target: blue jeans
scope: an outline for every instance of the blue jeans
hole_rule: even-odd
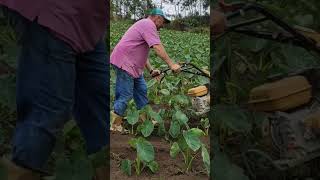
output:
[[[119,115],[122,116],[124,115],[127,107],[128,102],[133,98],[137,107],[137,109],[141,109],[142,108],[146,105],[148,104],[147,91],[147,86],[143,76],[142,74],[139,78],[134,78],[131,76],[125,71],[116,67],[117,66],[113,66],[116,72],[116,78],[115,97],[114,108],[114,112]]]
[[[97,152],[109,143],[109,86],[109,76],[108,55],[106,51],[106,47],[103,39],[96,45],[95,49],[89,52],[78,54],[67,44],[51,34],[49,30],[35,22],[31,22],[11,11],[15,21],[23,21],[23,29],[17,29],[17,31],[25,32],[22,39],[20,55],[18,59],[17,80],[17,88],[16,92],[17,100],[17,122],[16,129],[13,140],[13,161],[18,165],[37,170],[41,170],[46,162],[54,147],[57,135],[60,133],[65,123],[73,116],[86,142],[88,155]]]

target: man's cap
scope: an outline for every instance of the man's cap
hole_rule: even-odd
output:
[[[161,11],[163,10],[159,8],[156,8],[152,9],[152,10],[150,14],[151,15],[159,15],[163,17],[165,21],[165,23],[170,23],[170,20],[165,16],[163,11]]]

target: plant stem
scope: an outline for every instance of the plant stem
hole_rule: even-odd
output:
[[[141,171],[141,166],[140,168],[141,164],[140,160],[137,156],[136,161],[136,174],[139,175],[140,175]]]
[[[191,156],[191,158],[187,167],[187,172],[190,170],[193,160],[195,157],[196,156]]]

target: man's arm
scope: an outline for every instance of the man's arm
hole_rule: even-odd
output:
[[[147,62],[145,66],[147,69],[149,73],[151,70],[153,70],[153,68],[151,64],[150,63],[149,59],[147,59]]]
[[[170,68],[174,65],[174,63],[170,58],[166,52],[162,44],[155,44],[157,45],[153,45],[153,48],[158,56],[167,63]]]

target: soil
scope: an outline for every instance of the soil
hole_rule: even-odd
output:
[[[122,135],[118,133],[110,133],[111,146],[110,159],[111,167],[110,172],[112,180],[151,180],[205,180],[209,179],[203,164],[201,154],[197,155],[193,162],[193,168],[190,172],[186,173],[182,172],[183,166],[183,158],[181,154],[175,159],[170,157],[170,144],[161,137],[153,136],[147,139],[151,142],[155,149],[155,159],[159,165],[159,171],[154,174],[148,169],[144,169],[141,175],[137,176],[133,167],[132,170],[132,175],[128,176],[121,171],[120,166],[121,160],[126,159],[134,160],[136,156],[135,150],[131,148],[128,142],[133,136],[129,135]],[[202,139],[205,144],[209,145],[209,137]]]

